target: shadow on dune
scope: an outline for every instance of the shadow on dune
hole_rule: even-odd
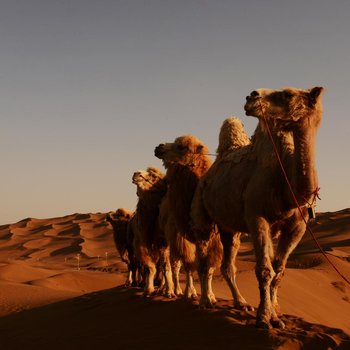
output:
[[[254,325],[254,315],[232,310],[228,301],[219,300],[216,310],[202,311],[196,306],[184,300],[167,300],[160,296],[149,299],[143,298],[139,290],[119,287],[98,292],[0,318],[0,336],[2,349],[91,349],[95,348],[136,349],[258,349],[349,349],[350,338],[340,330],[309,323],[292,316],[287,317],[288,329],[281,331],[268,331],[257,329]]]

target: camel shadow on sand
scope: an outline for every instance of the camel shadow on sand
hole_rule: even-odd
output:
[[[200,310],[196,304],[182,299],[166,299],[160,295],[145,299],[139,289],[135,288],[116,287],[109,289],[6,316],[0,319],[0,329],[1,349],[92,349],[96,348],[131,349],[234,349],[350,349],[350,337],[341,330],[310,323],[293,316],[286,316],[287,328],[283,330],[262,330],[255,327],[255,313],[235,310],[230,307],[230,301],[219,300],[216,309]]]

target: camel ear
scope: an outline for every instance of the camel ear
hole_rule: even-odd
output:
[[[319,97],[320,96],[324,89],[323,87],[315,87],[311,89],[309,94],[310,98],[310,101],[312,105],[314,105],[316,104]]]

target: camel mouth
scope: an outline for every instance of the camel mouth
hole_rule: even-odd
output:
[[[165,152],[163,148],[161,146],[157,146],[154,151],[154,154],[157,158],[162,159],[163,156]]]
[[[256,102],[256,98],[253,102],[251,99],[250,98],[244,106],[245,114],[247,116],[251,116],[258,117],[258,107],[254,102]]]
[[[140,174],[138,173],[134,173],[132,178],[132,182],[133,184],[137,184],[138,183],[140,178]]]
[[[259,117],[260,113],[259,112],[259,104],[262,97],[261,96],[257,90],[253,90],[249,96],[246,96],[246,102],[244,106],[245,113],[248,117],[249,116]]]

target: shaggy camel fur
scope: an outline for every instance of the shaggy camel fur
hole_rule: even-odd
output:
[[[241,294],[236,283],[236,268],[235,261],[240,245],[241,232],[229,230],[217,225],[223,247],[223,258],[221,268],[221,272],[231,291],[235,308],[247,310],[252,310]],[[238,118],[230,117],[224,121],[219,134],[219,144],[217,150],[217,158],[215,164],[220,160],[225,158],[233,152],[241,149],[250,144],[250,140],[244,130],[243,124]],[[198,207],[204,205],[201,201],[201,194],[206,181],[201,181],[197,187],[192,206],[192,215],[194,223],[201,222],[202,224],[201,230],[206,222],[206,231],[212,230],[216,223],[211,220],[207,215],[204,207]],[[204,307],[212,307],[210,300],[202,300]],[[207,284],[208,280],[203,280],[204,286],[201,286],[204,291],[203,295],[206,295]],[[202,250],[198,250],[199,255]],[[203,179],[208,177],[204,175]],[[198,217],[193,217],[195,215]]]
[[[159,258],[165,273],[166,291],[167,297],[172,297],[174,294],[170,263],[167,253],[166,241],[159,227],[159,206],[166,192],[167,187],[164,174],[154,167],[150,167],[145,171],[138,171],[133,174],[132,181],[137,187],[137,191],[138,201],[135,214],[130,223],[129,228],[134,234],[134,238],[133,245],[136,258],[148,269],[147,273],[145,289],[145,296],[149,296],[155,292],[154,281],[157,271],[157,265]]]
[[[193,220],[197,235],[197,248],[201,253],[200,265],[206,266],[205,247],[205,239],[208,223],[214,222],[227,231],[249,232],[253,236],[256,258],[256,275],[258,280],[260,293],[260,302],[257,314],[257,326],[265,328],[286,326],[278,315],[279,310],[277,298],[277,291],[284,273],[287,259],[302,237],[306,226],[291,194],[277,160],[264,118],[265,116],[296,197],[300,205],[303,216],[308,218],[308,206],[313,203],[318,183],[315,165],[315,138],[322,116],[321,94],[324,88],[316,87],[309,90],[289,88],[277,91],[261,89],[252,92],[247,98],[245,106],[246,115],[258,117],[259,122],[251,144],[216,161],[202,181],[200,191],[193,206]],[[279,236],[276,249],[274,250],[272,239]]]
[[[138,265],[135,260],[132,247],[132,243],[133,237],[128,237],[128,226],[133,214],[132,212],[127,210],[123,208],[119,208],[115,213],[110,213],[106,214],[106,221],[110,223],[113,229],[113,237],[116,248],[119,254],[121,259],[128,267],[128,274],[126,282],[126,286],[135,285],[137,284],[137,279],[136,274]]]
[[[161,205],[160,214],[160,222],[170,248],[170,255],[174,261],[181,260],[186,272],[186,282],[185,297],[190,298],[197,298],[197,294],[193,282],[193,273],[197,268],[195,246],[195,238],[190,226],[190,209],[194,193],[199,180],[208,169],[212,163],[208,156],[208,149],[202,142],[192,135],[177,137],[174,143],[161,144],[155,148],[155,156],[163,160],[163,164],[167,170],[166,174],[168,186],[167,193]],[[217,264],[221,261],[222,247],[217,232],[212,230],[208,234],[209,247],[208,251],[210,275],[212,275]],[[174,271],[175,292],[177,295],[182,294],[181,288],[179,284],[179,264]],[[207,297],[215,302],[215,298],[210,285]]]

